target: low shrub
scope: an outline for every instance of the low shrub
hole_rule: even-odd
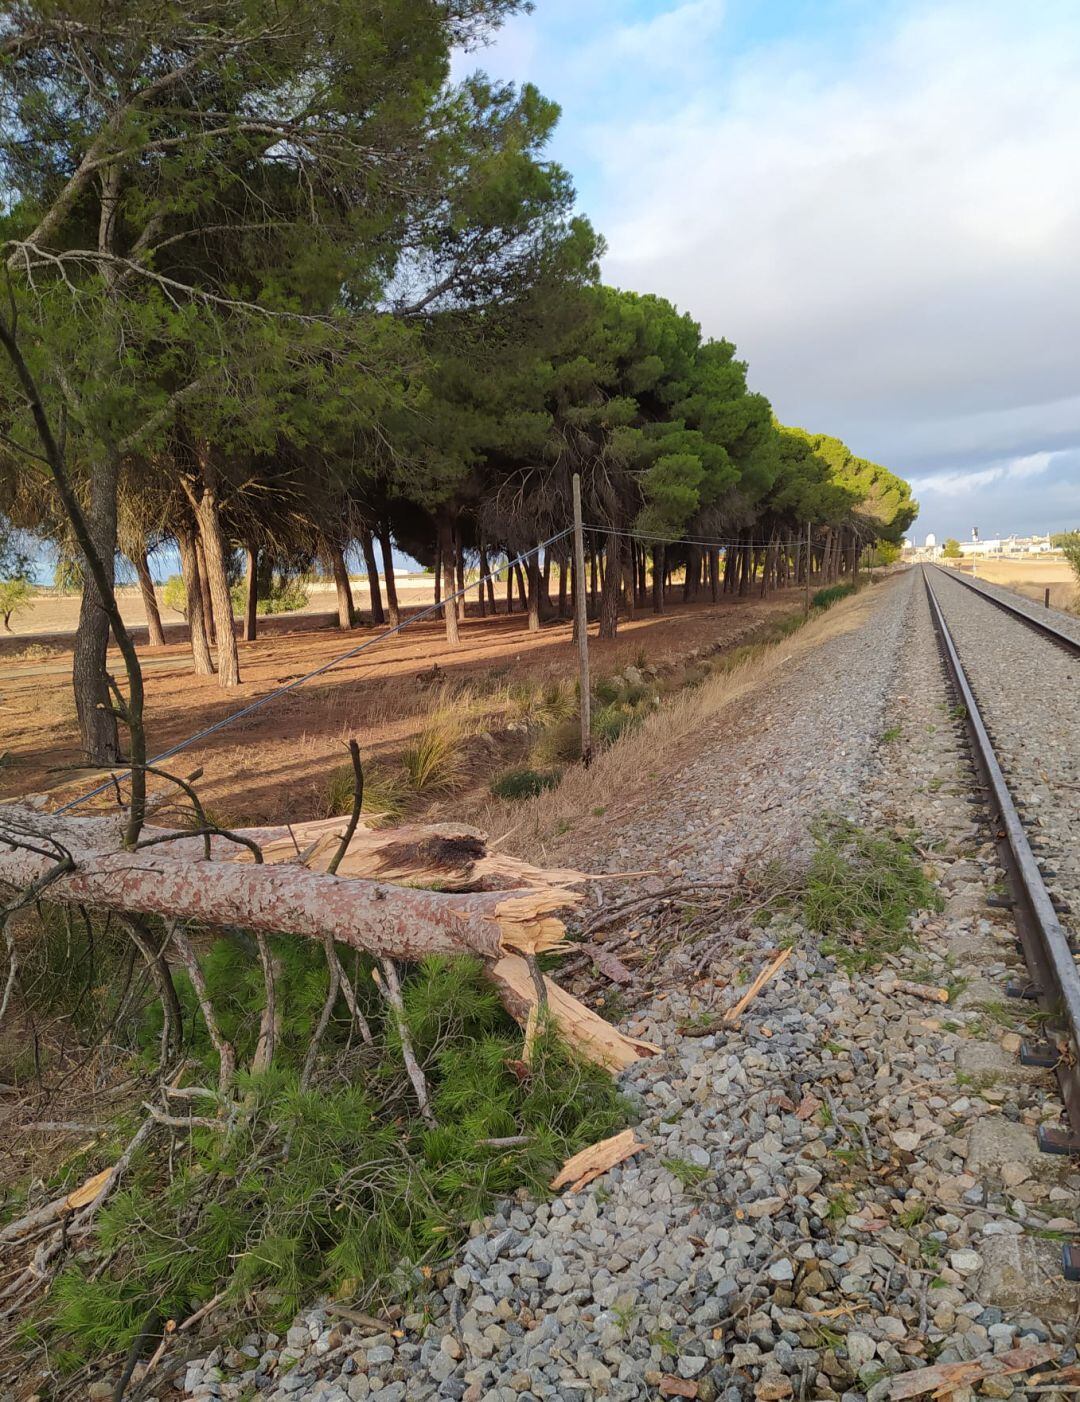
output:
[[[11,632],[11,618],[18,611],[28,606],[33,592],[33,587],[29,578],[24,576],[18,576],[0,581],[0,615],[5,630]]]
[[[557,769],[541,770],[526,767],[507,770],[496,777],[490,785],[490,792],[494,797],[514,801],[533,798],[548,789],[553,788],[559,783],[562,774]]]
[[[365,767],[362,812],[366,815],[377,814],[388,818],[399,817],[404,812],[406,797],[404,783],[400,777],[375,767]],[[348,815],[352,809],[354,789],[354,773],[351,765],[344,765],[332,772],[328,782],[325,797],[326,816]]]
[[[161,602],[165,607],[186,617],[186,609],[187,605],[185,585],[181,575],[170,575],[161,587],[160,594]]]
[[[256,608],[259,615],[271,615],[288,612],[297,611],[306,607],[309,597],[300,579],[291,579],[282,581],[274,579],[267,594],[258,598]],[[247,590],[246,583],[242,581],[231,588],[231,598],[233,611],[236,616],[243,616],[246,610]]]
[[[620,678],[613,676],[606,676],[595,679],[592,684],[591,689],[594,700],[601,706],[611,705],[617,702],[621,697],[622,683]]]
[[[825,610],[842,599],[849,596],[855,592],[854,585],[850,583],[831,585],[818,591],[811,597],[811,607],[816,610]]]
[[[531,760],[534,767],[541,769],[578,763],[581,759],[581,728],[579,716],[576,714],[542,730],[534,742],[531,754]]]
[[[31,643],[19,650],[14,656],[14,660],[44,660],[60,655],[62,649],[42,643]]]
[[[554,679],[541,686],[527,680],[512,683],[507,692],[511,714],[516,719],[530,725],[552,725],[577,713],[578,705],[576,684],[562,679]]]
[[[592,732],[597,744],[610,745],[642,721],[643,713],[623,704],[616,703],[599,708],[592,716]]]

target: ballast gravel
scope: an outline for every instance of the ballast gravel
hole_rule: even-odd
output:
[[[847,605],[853,623],[714,721],[697,756],[670,784],[671,806],[616,835],[608,854],[613,869],[647,858],[690,880],[774,861],[789,867],[810,855],[814,822],[826,812],[910,837],[940,893],[942,909],[914,915],[908,944],[871,972],[850,974],[790,912],[761,928],[706,931],[713,956],[699,972],[696,945],[667,953],[666,978],[626,1018],[627,1027],[664,1048],[622,1077],[643,1151],[580,1192],[541,1202],[515,1198],[472,1228],[471,1240],[390,1332],[354,1327],[322,1305],[303,1313],[284,1337],[257,1333],[188,1367],[183,1395],[193,1398],[491,1402],[672,1396],[722,1400],[808,1398],[882,1402],[899,1372],[1004,1352],[1022,1342],[1059,1341],[1062,1362],[1073,1362],[1077,1295],[1053,1270],[1054,1236],[1076,1229],[1080,1178],[1066,1160],[1047,1173],[1034,1150],[1033,1126],[1061,1114],[1049,1079],[1017,1074],[1001,989],[1019,967],[1009,913],[994,902],[1003,877],[977,808],[918,573],[909,571]],[[780,945],[795,951],[734,1026],[697,1038],[678,1030],[731,1006]],[[1025,1378],[993,1377],[979,1385],[979,1397],[1024,1397]],[[948,1006],[900,991],[898,981],[949,989]]]
[[[1045,870],[1046,885],[1066,910],[1062,921],[1079,933],[1080,891],[1080,748],[1077,736],[1077,698],[1080,693],[1080,659],[985,601],[946,574],[934,570],[932,583],[1022,819],[1037,861]]]
[[[995,597],[1039,621],[1047,622],[1080,642],[1080,617],[1056,608],[1049,608],[1011,589],[976,576],[972,581],[975,588],[990,596]],[[950,572],[938,569],[930,572],[934,582],[943,577],[950,578]]]

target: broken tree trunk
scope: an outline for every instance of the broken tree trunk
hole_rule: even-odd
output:
[[[566,930],[556,913],[579,904],[584,874],[568,870],[545,870],[489,850],[477,831],[453,825],[375,831],[359,826],[334,876],[324,870],[341,845],[342,818],[284,828],[242,830],[238,835],[262,849],[264,862],[254,862],[251,850],[219,834],[209,835],[210,859],[206,860],[204,835],[145,827],[137,851],[118,850],[122,826],[114,815],[76,818],[46,815],[28,807],[0,807],[0,881],[24,889],[54,869],[62,853],[69,853],[75,869],[56,876],[49,886],[49,899],[95,909],[237,927],[259,934],[281,933],[351,946],[377,958],[413,961],[432,954],[479,956],[509,1012],[524,1026],[534,1014],[538,996],[525,957],[560,947]],[[547,978],[548,1009],[569,1043],[587,1058],[616,1071],[656,1049],[624,1036]],[[396,885],[394,881],[438,884],[438,890]]]
[[[494,960],[512,949],[534,954],[558,946],[566,931],[552,912],[575,903],[575,893],[557,885],[535,891],[444,893],[373,882],[357,887],[354,878],[327,875],[298,865],[241,863],[230,858],[238,848],[218,838],[210,861],[202,860],[202,839],[187,837],[161,842],[167,830],[144,828],[139,850],[123,851],[102,842],[112,819],[59,818],[25,809],[4,809],[0,815],[0,881],[24,889],[54,867],[57,861],[41,850],[50,839],[70,853],[76,868],[49,885],[49,899],[98,909],[173,918],[179,915],[213,926],[235,926],[256,932],[283,933],[322,940],[324,934],[379,957],[414,960],[433,954],[471,953]]]

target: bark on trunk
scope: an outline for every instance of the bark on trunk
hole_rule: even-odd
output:
[[[372,534],[369,528],[363,526],[360,531],[360,541],[366,567],[373,623],[377,626],[384,626],[385,619],[377,565]]]
[[[620,548],[620,538],[610,538],[606,548],[606,561],[600,606],[600,619],[598,636],[602,639],[614,639],[617,633],[619,600],[622,584],[619,554]]]
[[[228,555],[220,518],[220,507],[217,486],[212,469],[204,467],[202,488],[190,493],[196,516],[207,574],[216,642],[219,685],[228,689],[240,683],[238,651],[233,625],[232,604],[228,581]]]
[[[214,927],[231,926],[265,934],[286,933],[322,941],[324,935],[377,956],[413,960],[432,954],[474,953],[485,959],[499,958],[510,950],[539,953],[562,944],[566,928],[552,913],[580,902],[571,884],[585,881],[581,873],[524,868],[521,888],[454,892],[419,889],[361,877],[332,875],[296,864],[285,850],[281,860],[236,860],[237,847],[223,839],[213,838],[211,861],[203,859],[203,838],[186,836],[131,852],[116,849],[119,829],[114,818],[59,818],[28,809],[7,807],[0,818],[0,834],[10,835],[13,844],[0,843],[0,881],[23,889],[53,868],[56,859],[14,844],[47,833],[65,845],[77,866],[48,887],[48,900],[134,914],[189,918]],[[375,836],[386,856],[375,864],[391,871],[396,856],[406,861],[405,880],[412,871],[418,842],[404,833],[396,849],[390,832]],[[291,847],[291,839],[277,839],[278,829],[249,829],[245,834],[257,842]],[[444,843],[451,867],[463,863],[461,835]],[[418,844],[422,857],[426,844],[438,843],[437,829],[428,829]],[[326,846],[337,849],[342,822],[336,819]],[[362,866],[370,863],[363,850],[373,838],[361,832],[358,853]],[[169,830],[145,828],[143,841],[165,834]],[[474,833],[473,845],[483,851],[482,835]]]
[[[513,613],[514,583],[514,579],[513,570],[508,561],[507,567],[506,588],[506,611],[508,616]]]
[[[478,597],[480,616],[485,618],[487,614],[487,607],[485,593],[485,578],[488,573],[488,567],[486,549],[482,543],[479,547],[479,568],[480,576],[478,586]]]
[[[356,614],[347,567],[343,551],[340,546],[331,546],[329,551],[331,565],[335,586],[339,625],[342,630],[351,630],[356,625]]]
[[[116,718],[111,711],[115,701],[110,693],[107,678],[107,659],[110,625],[91,570],[84,566],[80,614],[74,644],[72,678],[83,753],[90,764],[113,765],[121,760],[121,752]],[[111,460],[100,465],[91,475],[90,499],[87,511],[87,526],[110,583],[115,579],[117,463]]]
[[[653,569],[652,592],[653,611],[657,614],[664,614],[665,596],[664,582],[665,578],[665,547],[662,543],[654,546],[652,554],[652,565]]]
[[[187,528],[177,531],[177,540],[185,589],[187,619],[194,670],[199,675],[213,675],[214,667],[210,651],[203,608],[203,598],[194,530]]]
[[[541,626],[540,594],[541,586],[541,569],[537,553],[533,552],[528,558],[526,565],[526,576],[528,588],[528,631],[539,631]]]
[[[150,646],[164,646],[165,640],[156,592],[148,561],[145,549],[132,558],[137,577],[141,596],[147,620],[148,642]]]
[[[443,589],[443,612],[448,646],[455,646],[459,645],[459,633],[457,611],[453,597],[455,590],[455,576],[452,521],[447,513],[440,513],[438,523],[439,545],[439,555],[441,560]]]
[[[464,621],[466,613],[464,553],[457,533],[455,530],[454,539],[455,565],[457,600],[457,609],[459,621]]]
[[[246,579],[244,629],[244,640],[255,641],[257,637],[258,571],[258,549],[250,545],[245,547],[246,565]]]
[[[386,595],[387,616],[391,626],[398,626],[400,617],[389,527],[386,523],[381,523],[379,531],[379,538],[383,564],[383,572]]]
[[[196,575],[200,587],[202,602],[202,610],[209,641],[212,646],[216,644],[216,631],[211,598],[204,546],[196,528],[195,544],[198,567]]]
[[[568,578],[568,565],[564,562],[559,563],[558,608],[558,616],[561,620],[567,616]]]

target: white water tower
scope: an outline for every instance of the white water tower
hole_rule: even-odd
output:
[[[929,551],[933,551],[936,547],[936,535],[930,532],[926,537],[924,548]]]

